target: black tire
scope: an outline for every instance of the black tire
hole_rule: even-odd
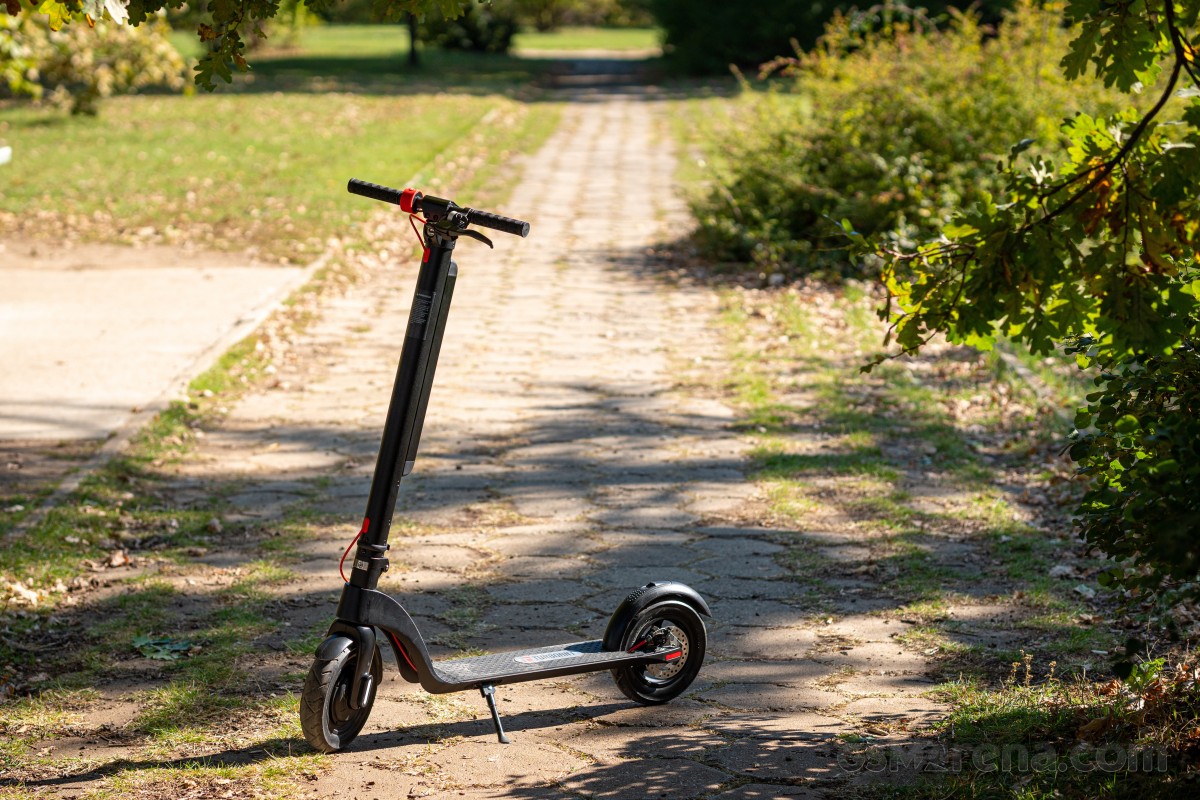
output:
[[[315,659],[307,676],[301,697],[300,712],[303,733],[308,743],[320,752],[332,753],[346,748],[360,732],[369,717],[382,675],[382,662],[378,647],[374,649],[371,666],[372,684],[365,704],[359,709],[350,708],[348,699],[358,661],[358,655],[354,644],[349,644],[332,659]]]
[[[667,627],[683,646],[683,655],[675,661],[661,664],[637,664],[620,667],[611,671],[617,686],[626,697],[641,704],[654,705],[666,703],[678,696],[690,686],[701,668],[706,650],[706,632],[700,615],[689,605],[677,600],[666,600],[649,606],[633,617],[622,637],[622,650],[628,650],[641,641],[652,627]]]

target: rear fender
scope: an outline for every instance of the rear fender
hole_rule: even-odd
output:
[[[621,603],[611,617],[603,638],[603,646],[606,651],[619,650],[627,628],[631,620],[644,609],[660,601],[667,600],[678,600],[690,606],[701,615],[711,618],[712,614],[706,602],[695,590],[682,583],[671,581],[667,582],[652,582],[631,592]]]

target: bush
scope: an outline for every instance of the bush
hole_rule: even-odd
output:
[[[95,114],[99,100],[115,94],[130,93],[155,85],[181,91],[185,84],[186,64],[166,37],[170,29],[162,19],[148,21],[135,28],[105,19],[95,21],[94,28],[84,24],[70,24],[57,31],[51,30],[45,16],[26,13],[19,16],[0,16],[0,73],[10,93],[32,97],[69,110],[74,114]]]
[[[763,62],[794,51],[795,47],[805,51],[814,46],[827,23],[839,13],[849,13],[854,6],[870,5],[842,0],[744,0],[734,3],[717,0],[646,0],[653,15],[665,32],[664,49],[668,62],[680,71],[692,74],[725,74],[731,65],[755,68]],[[1012,4],[1012,0],[968,0],[951,3],[944,0],[921,3],[930,10],[930,15],[944,17],[956,7],[971,8],[981,15],[984,22],[996,21]],[[867,16],[879,9],[875,6]]]
[[[621,27],[648,27],[654,23],[648,9],[646,0],[514,0],[520,20],[540,32],[551,31],[566,25]]]
[[[421,37],[429,43],[444,49],[461,50],[486,53],[506,53],[510,49],[513,38],[519,29],[514,3],[509,0],[495,0],[485,3],[480,0],[474,0],[465,7],[463,15],[453,19],[444,19],[435,14],[422,22]]]
[[[1010,14],[994,36],[971,15],[955,14],[951,26],[938,31],[904,20],[863,32],[847,17],[834,17],[817,50],[779,63],[789,82],[782,90],[745,94],[737,119],[719,134],[715,150],[724,154],[710,193],[693,203],[702,251],[717,261],[751,262],[786,273],[846,267],[839,222],[845,218],[861,233],[882,234],[904,244],[935,236],[953,211],[1000,187],[996,159],[1020,140],[1030,138],[1055,148],[1060,118],[1082,106],[1105,105],[1105,93],[1078,85],[1068,85],[1057,64],[1073,33],[1061,26],[1060,12],[1023,5]]]
[[[789,41],[796,38],[802,46],[811,46],[820,30],[820,21],[832,12],[834,4],[811,0],[744,0],[735,4],[722,0],[650,0],[650,10],[664,31],[664,52],[670,64],[680,71],[692,74],[726,73],[730,64],[755,65],[793,50]]]
[[[1118,562],[1100,581],[1130,591],[1132,597],[1200,601],[1200,340],[1191,339],[1169,354],[1143,357],[1116,364],[1100,365],[1106,369],[1096,380],[1099,390],[1087,397],[1089,404],[1076,418],[1076,428],[1093,430],[1076,432],[1070,454],[1092,482],[1079,508],[1078,524],[1084,539]],[[1193,323],[1200,326],[1200,312],[1193,311]],[[1088,341],[1073,346],[1075,351],[1086,350]]]

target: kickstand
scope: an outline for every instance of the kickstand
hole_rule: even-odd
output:
[[[494,695],[495,689],[493,685],[489,684],[481,687],[480,690],[481,694],[487,701],[499,742],[505,744],[511,743],[504,731],[497,707]]]

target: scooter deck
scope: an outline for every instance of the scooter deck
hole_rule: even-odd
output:
[[[487,684],[498,685],[582,672],[597,671],[618,666],[622,664],[662,660],[662,655],[670,650],[649,653],[642,651],[632,653],[603,650],[602,640],[590,640],[451,660],[434,662],[433,667],[439,678],[447,683],[464,684]]]

